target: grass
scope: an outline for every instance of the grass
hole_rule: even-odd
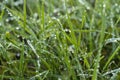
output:
[[[0,80],[120,80],[120,62],[119,64],[120,58],[119,54],[120,52],[120,14],[120,1],[116,0],[112,1],[113,0],[35,0],[37,1],[29,0],[20,0],[16,1],[12,0],[3,0],[0,4]]]

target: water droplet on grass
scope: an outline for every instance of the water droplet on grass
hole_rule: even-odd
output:
[[[9,19],[6,19],[6,22],[9,22]]]
[[[8,0],[5,0],[5,2],[8,2]]]
[[[13,16],[11,12],[8,10],[6,10],[9,16],[12,17]]]
[[[60,78],[58,78],[58,80],[63,80]]]
[[[16,27],[16,30],[20,30],[20,27]]]
[[[17,53],[16,55],[16,59],[20,59],[20,53]]]
[[[107,39],[105,45],[109,43],[116,43],[120,41],[120,38],[109,38],[111,39]]]
[[[2,23],[0,23],[0,26],[2,26]]]
[[[85,4],[83,0],[78,0],[80,4],[81,3],[83,6]]]
[[[19,5],[23,4],[23,0],[19,0],[15,2],[14,3],[15,6],[19,6]]]
[[[115,6],[118,6],[117,2],[116,4],[115,2]]]
[[[38,15],[37,13],[34,13],[33,17],[36,19],[37,19]]]
[[[63,30],[68,34],[72,32],[70,31],[72,30],[68,29]]]
[[[87,6],[87,10],[90,10],[90,7]]]
[[[107,7],[105,6],[107,5],[103,4],[103,8]]]

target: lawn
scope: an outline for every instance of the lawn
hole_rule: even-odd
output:
[[[0,80],[120,80],[120,22],[120,0],[1,0],[0,3]]]

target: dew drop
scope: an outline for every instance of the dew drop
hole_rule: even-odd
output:
[[[80,2],[83,6],[85,4],[83,0],[79,0],[79,4]]]
[[[60,78],[58,78],[58,80],[63,80]]]
[[[16,26],[16,30],[19,30],[21,28],[17,27]]]
[[[8,2],[8,0],[4,0],[7,2]]]
[[[20,53],[16,53],[16,59],[18,59],[19,61],[20,57]]]
[[[5,0],[5,2],[8,2],[8,0]]]
[[[115,6],[118,6],[117,2],[116,4],[115,2]]]
[[[90,10],[90,7],[87,7],[87,10]]]
[[[105,6],[107,5],[103,4],[103,8],[107,7]]]
[[[38,16],[38,14],[36,13],[34,13],[33,17],[36,19]]]
[[[9,15],[12,17],[13,16],[12,13],[8,12],[8,16]]]
[[[6,19],[6,22],[9,22],[9,19]]]
[[[8,15],[12,17],[13,16],[11,12],[8,10],[6,10],[8,14]]]
[[[20,6],[19,5],[23,4],[23,0],[21,0],[14,2],[15,7],[16,6]]]
[[[2,23],[0,23],[0,26],[2,26]]]

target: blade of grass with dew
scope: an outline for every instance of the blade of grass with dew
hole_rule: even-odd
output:
[[[46,77],[46,75],[50,72],[48,71],[44,71],[30,78],[30,80],[34,80],[36,77],[40,77],[40,80],[44,80]],[[41,77],[42,75],[43,77],[44,78]]]
[[[37,0],[38,4],[35,5],[37,5],[37,9],[38,15],[39,16],[41,21],[38,23],[39,27],[39,33],[37,34],[39,34],[43,33],[43,35],[39,37],[45,36],[44,35],[44,33],[45,23],[45,12],[44,8],[45,2],[44,0],[41,0],[41,6],[39,5],[39,0],[38,1]]]
[[[93,43],[92,36],[92,32],[89,33],[89,39],[90,45],[89,49],[90,47],[90,53],[93,49]],[[89,28],[90,31],[93,30],[94,17],[94,16],[93,14],[90,22],[90,30]]]
[[[65,6],[66,8],[65,7],[66,11],[67,22],[69,27],[71,31],[70,36],[71,34],[72,43],[76,46],[77,45],[77,41],[74,30],[73,25],[70,18],[70,15],[67,10],[67,3],[66,5],[67,2],[65,0]]]
[[[22,52],[20,56],[20,62],[19,71],[20,69],[19,76],[19,80],[22,79],[20,80],[24,80],[24,76],[23,78],[24,74],[23,76],[24,70],[24,43],[23,43],[21,51],[22,51]],[[23,10],[24,14],[24,21],[23,26],[24,24],[24,30],[26,27],[26,0],[24,0]]]
[[[66,50],[67,50],[68,46],[69,45],[64,46],[64,45],[62,46],[66,48],[62,49],[62,50],[64,54],[65,63],[67,66],[69,74],[69,76],[72,75],[72,78],[75,79],[76,78],[75,75],[74,71],[73,71],[69,57]],[[66,41],[68,40],[64,39],[62,40],[63,44],[66,44],[68,42]],[[71,41],[70,37],[66,35],[64,31],[63,30],[64,35],[68,38],[69,38],[70,42]]]
[[[29,40],[27,42],[30,47],[34,53],[37,59],[38,70],[39,72],[40,64],[40,56],[37,54],[36,50]]]
[[[115,34],[115,30],[114,25],[113,18],[112,14],[113,16],[113,9],[111,7],[111,10],[110,17],[111,15],[110,19],[111,17],[110,22],[112,30],[112,32],[110,32],[114,35]],[[115,43],[112,43],[112,53],[114,51],[116,47]],[[112,38],[115,38],[115,36],[112,36]]]
[[[30,48],[31,48],[35,55],[37,59],[37,71],[35,72],[38,72],[40,68],[40,62],[43,62],[48,69],[49,70],[51,70],[50,66],[44,59],[40,57],[36,51],[36,50],[30,41],[28,40],[27,42]]]
[[[69,75],[68,75],[70,79],[70,76],[72,76],[73,79],[76,79],[76,76],[74,70],[73,69],[69,57],[67,49],[68,49],[68,45],[66,45],[67,44],[67,39],[71,41],[71,43],[73,43],[72,39],[63,31],[63,27],[60,21],[58,20],[58,23],[59,23],[60,27],[62,27],[62,33],[66,38],[62,39],[62,43],[64,44],[62,45],[63,48],[60,48],[63,49],[61,50],[62,53],[59,53],[64,55],[64,62],[66,65],[68,69]],[[61,40],[59,40],[60,42]],[[66,39],[66,38],[68,38]],[[63,54],[64,53],[64,54]]]
[[[3,58],[7,60],[8,61],[10,61],[10,59],[8,55],[7,56],[7,52],[5,48],[1,43],[0,46],[0,51],[1,51],[0,55],[4,57]]]
[[[18,11],[15,9],[13,10],[9,8],[6,6],[6,7],[11,14],[15,17],[15,19],[20,26],[24,29],[23,34],[24,32],[25,31],[30,34],[37,40],[37,37],[33,30],[28,26],[26,25],[28,24],[32,26],[34,25],[30,23],[31,21],[29,19],[29,23],[26,19],[26,21],[24,21],[25,19],[22,13]],[[26,14],[27,16],[27,13]]]
[[[45,11],[44,13],[45,9],[44,11],[44,5],[45,1],[43,0],[42,1],[42,7],[41,11],[42,9],[41,14],[41,30],[44,31],[45,19],[44,21],[45,17]]]
[[[106,27],[106,20],[105,13],[106,7],[105,6],[106,4],[104,2],[106,2],[104,0],[103,1],[104,5],[103,4],[103,9],[101,15],[102,13],[102,25],[101,30],[100,37],[99,41],[100,39],[99,44],[99,48],[98,52],[97,57],[95,60],[94,72],[93,73],[92,80],[97,80],[98,78],[98,73],[100,65],[100,60],[102,47],[103,45],[102,44],[104,40],[105,33]]]
[[[20,58],[19,71],[19,75],[18,73],[19,77],[19,80],[24,80],[24,45],[22,45]],[[23,44],[24,44],[24,43],[23,42]]]
[[[114,57],[120,49],[120,44],[115,50],[114,52],[113,50],[113,52],[109,58],[108,59],[108,60],[103,68],[103,70],[105,70],[110,62]]]
[[[27,2],[26,4],[27,0],[24,0],[23,10],[24,14],[24,23],[23,21],[24,31],[26,31],[32,33],[35,38],[37,39],[36,35],[34,34],[32,30],[31,31],[27,30],[31,28],[27,28],[27,9],[26,11],[27,7]]]
[[[80,41],[81,39],[81,32],[79,36],[79,41],[77,42],[77,37],[76,36],[74,30],[73,26],[74,28],[74,24],[71,22],[70,15],[67,10],[66,8],[66,10],[67,22],[71,31],[70,36],[71,37],[67,36],[67,33],[66,35],[67,37],[75,47],[76,49],[75,48],[75,53],[73,54],[77,63],[77,64],[79,67],[80,72],[84,73],[83,72],[82,67],[80,63],[79,62],[78,58],[77,57],[78,52],[79,48],[78,50],[79,45],[77,45],[81,43],[77,43],[80,42],[82,41]],[[85,13],[82,17],[82,21],[83,19],[81,26],[80,26],[82,30],[83,25],[85,21],[86,16]],[[84,75],[82,79],[85,80],[85,76]],[[67,4],[65,4],[65,5],[67,9]],[[74,76],[76,74],[73,74],[73,78]],[[65,3],[66,3],[66,2],[65,1]]]
[[[116,69],[103,73],[105,74],[101,75],[104,76],[108,75],[112,73],[116,73],[120,72],[120,68]]]
[[[78,51],[81,44],[82,37],[82,33],[87,32],[92,32],[89,30],[82,30],[82,28],[83,28],[86,21],[86,15],[87,17],[86,11],[86,9],[83,13],[82,18],[82,22],[80,28],[80,30],[78,31],[80,31],[78,39],[78,47],[77,45]],[[88,61],[86,56],[82,57],[84,58],[84,62],[87,68],[89,69],[90,67],[90,65]]]
[[[81,52],[80,48],[83,35],[82,37],[82,35],[83,33],[88,31],[89,32],[91,31],[87,30],[83,30],[82,28],[84,27],[86,20],[86,15],[87,17],[86,10],[84,10],[83,13],[82,18],[82,22],[80,26],[80,30],[78,30],[79,32],[78,40],[77,40],[76,53],[79,53],[80,50]],[[85,53],[83,57],[84,59],[84,63],[88,69],[89,67],[90,69],[90,66],[86,56],[85,57]],[[76,59],[77,62],[79,67],[79,73],[84,74],[83,69],[82,71],[82,66],[83,65],[79,64],[79,60],[77,59]],[[83,80],[87,80],[85,78],[85,75],[83,75]],[[77,31],[75,30],[74,30],[75,32]],[[75,56],[76,56],[76,55],[75,54]]]
[[[24,14],[24,24],[23,22],[24,26],[24,30],[26,27],[26,20],[27,16],[26,7],[27,5],[26,0],[24,0],[23,10]]]
[[[3,9],[0,15],[0,22],[2,19],[4,14],[4,10]]]

